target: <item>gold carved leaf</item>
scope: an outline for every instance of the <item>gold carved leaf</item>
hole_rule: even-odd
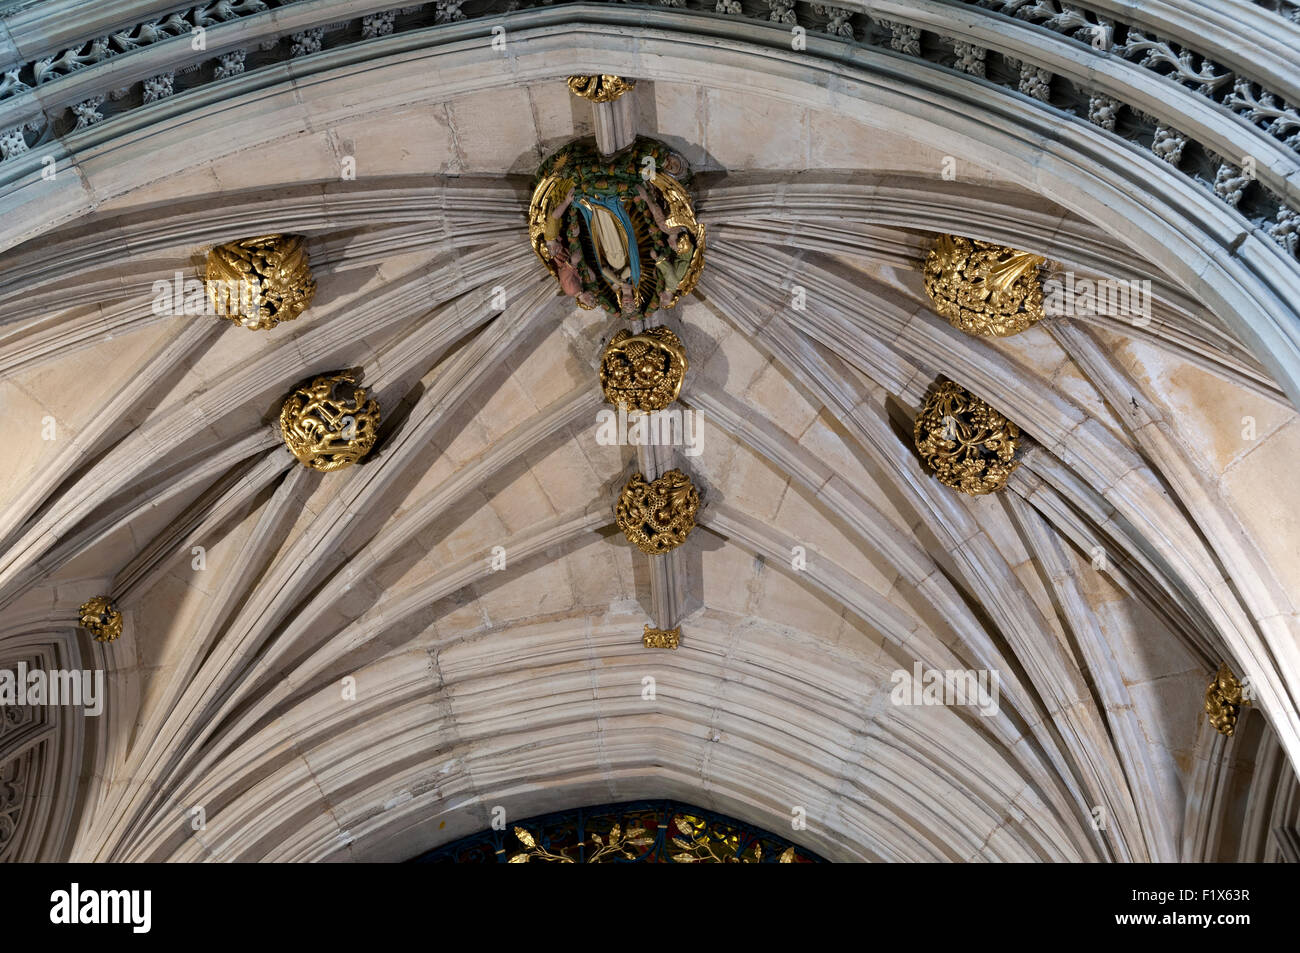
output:
[[[657,555],[681,545],[695,525],[695,519],[700,503],[698,491],[682,471],[673,468],[649,484],[640,473],[633,474],[621,493],[615,510],[616,522],[628,540],[648,555]]]
[[[1020,439],[1020,431],[1017,425],[953,381],[940,381],[930,392],[915,422],[914,433],[916,448],[927,468],[944,484],[970,495],[988,494],[1002,488],[1019,463],[1015,458]]]
[[[1249,703],[1244,687],[1224,662],[1207,687],[1204,709],[1211,724],[1220,734],[1230,737],[1234,734],[1242,706]]]
[[[614,74],[597,74],[595,75],[570,75],[567,80],[568,89],[574,94],[595,103],[613,102],[636,86],[635,80],[626,80]]]
[[[937,312],[962,331],[980,336],[1006,336],[1020,333],[1044,317],[1043,290],[1040,269],[1046,260],[1040,256],[986,242],[953,235],[939,235],[924,264],[923,276],[925,288]]]
[[[123,629],[123,617],[109,596],[95,596],[80,607],[80,624],[89,631],[97,642],[113,642],[121,636]]]
[[[688,365],[684,348],[675,334],[668,327],[653,327],[635,335],[626,330],[618,331],[603,351],[599,374],[601,384],[606,400],[613,404],[626,406],[630,410],[649,412],[665,408],[678,398]]]

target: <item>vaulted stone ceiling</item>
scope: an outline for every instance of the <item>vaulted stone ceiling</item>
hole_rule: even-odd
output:
[[[799,3],[730,12],[573,3],[500,14],[465,3],[412,6],[376,23],[382,4],[242,1],[179,11],[208,32],[206,50],[192,50],[188,25],[77,67],[19,68],[0,94],[6,139],[0,277],[0,389],[8,454],[0,460],[0,663],[106,669],[109,698],[101,717],[45,707],[0,732],[0,764],[17,782],[6,856],[98,860],[400,860],[489,826],[496,805],[513,817],[643,797],[674,797],[767,827],[832,860],[1276,860],[1297,824],[1300,532],[1297,297],[1293,147],[1218,101],[1128,55],[1102,56],[1049,18],[949,2],[847,4],[847,20]],[[533,171],[557,146],[593,132],[591,107],[564,86],[575,71],[633,76],[636,126],[687,157],[710,252],[696,294],[659,318],[683,340],[691,363],[680,401],[704,420],[700,455],[675,454],[704,495],[698,527],[678,554],[682,644],[671,653],[641,646],[661,595],[650,564],[614,529],[613,504],[639,453],[597,441],[599,353],[621,322],[563,298],[528,246],[525,222]],[[934,314],[920,268],[937,232],[961,234],[1033,250],[1075,274],[1151,280],[1154,320],[1052,318],[1013,338],[971,338]],[[197,275],[211,245],[271,231],[304,234],[319,290],[302,317],[262,333],[205,317],[154,314],[154,282]],[[911,419],[938,375],[958,380],[1022,426],[1030,449],[1001,494],[965,498],[929,477],[911,444]],[[361,465],[328,475],[299,467],[272,426],[283,397],[305,378],[353,367],[384,410],[378,446]],[[1260,51],[1246,57],[1219,1],[1149,4],[1141,23],[1176,54],[1187,41],[1294,104],[1300,29],[1260,6]],[[13,62],[29,64],[179,8],[124,3],[74,26],[88,5],[52,0],[3,11]],[[999,710],[891,704],[892,674],[915,665],[999,673]],[[1257,694],[1232,739],[1216,734],[1201,712],[1207,681],[1225,660]],[[106,592],[126,613],[124,637],[101,645],[76,626],[80,603]],[[1256,177],[1235,206],[1216,193],[1210,155],[1255,156]],[[1122,136],[1070,113],[1091,91],[1123,103]],[[1188,137],[1183,165],[1149,149],[1164,126]],[[953,67],[954,40],[981,51],[980,70]],[[1132,5],[1094,1],[1093,23]]]

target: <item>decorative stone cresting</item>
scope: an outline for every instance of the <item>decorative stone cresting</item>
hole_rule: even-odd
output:
[[[357,385],[351,373],[340,372],[315,378],[311,383],[293,392],[283,403],[280,418],[281,435],[289,449],[299,461],[309,468],[322,472],[330,472],[350,466],[364,457],[374,445],[380,420],[380,410],[377,401],[367,398],[367,390]]]
[[[870,16],[864,12],[800,0],[768,0],[765,12],[746,12],[738,0],[669,0],[664,4],[678,9],[805,26],[849,42],[889,48],[907,56],[949,64],[978,77],[988,55],[995,54],[1020,74],[1009,83],[999,71],[986,74],[992,82],[1017,88],[1054,111],[1076,114],[1130,141],[1152,143],[1153,153],[1187,177],[1204,182],[1215,194],[1295,256],[1296,250],[1286,225],[1293,210],[1281,195],[1285,184],[1267,165],[1260,168],[1260,186],[1234,204],[1214,187],[1214,172],[1191,160],[1184,169],[1184,146],[1203,147],[1179,128],[1180,113],[1176,103],[1153,123],[1131,128],[1114,124],[1115,113],[1125,103],[1053,73],[1054,53],[1044,50],[1045,61],[1037,63],[954,36],[940,48],[929,43],[930,31],[926,24]],[[294,4],[295,0],[221,0],[139,23],[33,60],[0,66],[0,101],[28,96],[9,121],[0,116],[0,162],[9,161],[74,130],[84,129],[183,89],[159,82],[156,76],[113,91],[116,102],[104,112],[91,99],[63,100],[52,90],[37,103],[30,95],[36,87],[65,81],[75,72],[102,65],[111,58],[148,56],[159,41],[190,34],[197,26],[212,31],[210,45],[241,20]],[[1076,3],[1049,0],[951,0],[980,9],[978,16],[1026,21],[1056,32],[1143,75],[1144,82],[1174,83],[1193,94],[1213,99],[1246,129],[1260,130],[1294,155],[1300,147],[1300,109],[1253,76],[1221,65],[1209,55]],[[437,0],[300,30],[286,36],[264,35],[246,42],[247,49],[227,49],[214,55],[197,50],[192,62],[175,69],[176,84],[189,88],[242,74],[247,52],[255,47],[282,60],[300,59],[380,36],[548,5],[552,0],[494,0],[468,16],[461,8],[464,0]],[[1256,0],[1295,22],[1298,9],[1286,0]],[[1239,154],[1251,154],[1251,146],[1243,138]],[[1084,99],[1066,92],[1067,84]],[[1063,95],[1053,97],[1053,82]]]

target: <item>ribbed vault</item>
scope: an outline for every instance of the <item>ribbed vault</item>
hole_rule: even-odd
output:
[[[1295,259],[1200,185],[1101,131],[953,70],[864,47],[845,57],[812,36],[805,56],[775,49],[771,27],[685,14],[585,5],[519,12],[501,59],[486,59],[483,25],[450,24],[317,54],[167,99],[50,143],[60,174],[40,181],[38,150],[9,164],[0,277],[0,384],[12,457],[1,462],[0,665],[48,640],[109,671],[106,714],[62,723],[61,758],[81,771],[76,802],[42,817],[43,856],[101,860],[401,860],[488,826],[495,805],[520,818],[578,805],[669,797],[785,833],[797,808],[808,822],[789,837],[830,860],[1190,860],[1286,856],[1275,830],[1296,829],[1293,764],[1299,762],[1300,491],[1278,478],[1300,451]],[[562,299],[526,244],[529,173],[546,153],[592,128],[561,80],[576,70],[635,76],[642,129],[680,148],[696,168],[696,208],[711,232],[708,265],[694,296],[663,317],[691,355],[683,402],[706,422],[700,456],[678,455],[704,493],[700,525],[683,549],[691,610],[675,653],[641,647],[653,597],[647,564],[613,528],[613,502],[638,455],[596,442],[596,363],[617,323]],[[930,310],[918,267],[938,231],[1026,247],[1081,275],[1150,279],[1154,320],[1054,319],[1011,339],[969,338]],[[211,244],[275,230],[305,235],[319,291],[308,313],[267,333],[153,311],[154,283],[193,273]],[[910,445],[911,416],[939,374],[959,381],[1022,425],[1032,447],[1003,494],[973,500],[929,478]],[[285,393],[314,374],[354,367],[385,410],[378,448],[363,464],[334,475],[300,469],[270,424]],[[891,705],[891,674],[914,666],[999,672],[999,710]],[[1216,735],[1199,712],[1207,679],[1222,660],[1252,680],[1258,699],[1235,740]],[[106,646],[69,634],[83,599],[111,591],[127,615],[127,635]],[[1228,144],[1232,123],[1174,95],[1165,104]],[[943,25],[991,43],[985,12]],[[323,5],[303,2],[276,12],[302,27]],[[1038,54],[1079,58],[1038,27]],[[1025,25],[1011,20],[1001,38],[1025,47]],[[89,70],[138,71],[127,54]],[[1256,773],[1244,821],[1236,802]],[[955,4],[919,3],[936,19]]]

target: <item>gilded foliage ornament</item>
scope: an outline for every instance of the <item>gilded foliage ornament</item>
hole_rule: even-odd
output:
[[[80,607],[80,624],[90,632],[97,642],[113,642],[121,636],[123,629],[123,616],[108,596],[95,596]]]
[[[1009,336],[1025,330],[1044,317],[1043,291],[1039,268],[1046,262],[1043,257],[986,242],[950,235],[939,235],[924,264],[924,284],[936,310],[955,327],[967,333],[985,336]]]
[[[657,648],[674,650],[678,648],[681,632],[680,627],[669,629],[657,629],[645,623],[643,635],[643,646],[647,648]]]
[[[626,80],[616,75],[608,74],[598,74],[596,75],[572,75],[568,77],[567,84],[570,91],[574,94],[595,103],[612,102],[635,87],[635,80]]]
[[[1019,444],[1020,431],[1017,425],[954,382],[942,380],[932,389],[916,419],[914,431],[916,448],[926,465],[942,483],[967,494],[978,495],[990,493],[1003,487],[1011,473],[1020,463],[1014,459]]]
[[[593,846],[592,853],[582,862],[589,863],[607,862],[620,858],[629,860],[635,858],[640,850],[654,843],[655,838],[644,828],[631,828],[624,831],[617,823],[604,837],[594,832],[588,837]],[[514,835],[527,849],[510,857],[509,863],[526,863],[532,860],[539,860],[549,862],[574,863],[580,862],[569,856],[568,850],[553,852],[540,844],[534,836],[524,828],[515,826]]]
[[[668,327],[652,327],[636,335],[627,330],[617,331],[603,352],[600,369],[600,381],[606,400],[614,405],[623,404],[630,410],[653,411],[665,408],[678,398],[687,368],[687,358],[681,342]]]
[[[374,445],[380,420],[378,401],[367,399],[367,390],[357,385],[351,373],[341,372],[319,377],[293,392],[282,405],[280,420],[282,437],[293,455],[307,467],[323,472],[339,470],[359,461]]]
[[[682,181],[688,170],[683,158],[660,142],[642,137],[612,157],[601,156],[591,139],[573,141],[548,158],[539,169],[529,210],[529,236],[534,251],[556,279],[562,291],[585,309],[601,309],[631,319],[643,319],[659,308],[670,308],[694,289],[704,265],[705,227],[696,220],[692,201]]]
[[[1218,671],[1207,687],[1204,709],[1212,725],[1219,733],[1229,737],[1234,734],[1241,707],[1249,702],[1242,684],[1225,664],[1221,663]]]
[[[216,313],[246,328],[262,331],[297,317],[310,305],[316,290],[302,236],[274,234],[245,239],[216,246],[208,253],[205,286],[209,300]]]
[[[682,471],[674,468],[648,484],[641,473],[635,473],[622,490],[616,508],[616,522],[628,540],[648,555],[662,554],[682,544],[695,524],[695,517],[700,504],[698,491]]]
[[[672,863],[762,863],[764,856],[761,843],[731,828],[688,814],[675,814],[664,836],[678,849],[666,857]],[[545,846],[528,830],[518,826],[512,830],[516,838],[525,847],[524,851],[511,855],[508,863],[526,863],[534,860],[565,863],[594,863],[636,860],[656,843],[657,837],[645,827],[632,827],[625,831],[616,823],[605,836],[595,833],[577,844],[554,851]],[[796,859],[795,847],[787,847],[777,858],[777,863],[793,863]],[[576,859],[572,853],[576,853],[584,859]]]

